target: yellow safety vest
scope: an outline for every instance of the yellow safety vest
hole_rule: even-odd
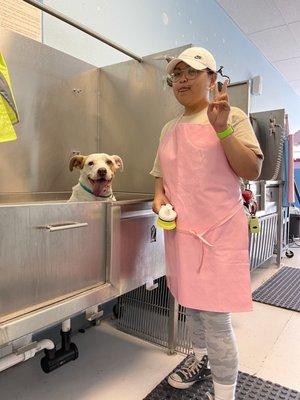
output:
[[[17,138],[13,125],[19,122],[19,118],[17,109],[13,94],[12,89],[11,83],[7,66],[3,55],[0,52],[0,142],[5,142],[13,140]]]

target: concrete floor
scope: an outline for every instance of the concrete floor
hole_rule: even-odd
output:
[[[44,374],[39,367],[39,356],[0,374],[0,400],[52,400],[56,399],[73,400],[141,400],[183,359],[182,355],[168,356],[164,350],[151,344],[147,343],[116,330],[112,324],[106,322],[100,325],[74,337],[74,342],[79,345],[80,353],[79,359],[48,375]],[[254,303],[254,312],[248,313],[234,314],[233,322],[238,342],[240,355],[240,370],[300,391],[300,313],[258,303]],[[252,285],[254,290],[278,270],[273,263],[268,264],[252,273]],[[295,249],[295,257],[291,259],[283,259],[283,264],[295,267],[300,267],[300,249]]]

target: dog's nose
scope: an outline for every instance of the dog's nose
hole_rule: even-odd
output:
[[[99,176],[105,176],[107,171],[106,172],[106,168],[99,168],[97,172]]]

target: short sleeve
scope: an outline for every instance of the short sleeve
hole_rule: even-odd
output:
[[[236,107],[231,107],[231,124],[234,129],[234,134],[242,143],[253,151],[259,158],[263,159],[264,157],[258,141],[252,126],[249,119],[245,113],[240,109]]]
[[[151,175],[157,178],[160,177],[162,177],[162,173],[159,160],[158,153],[157,151],[156,155],[152,170],[150,172]],[[175,118],[167,123],[162,129],[159,141],[160,142],[164,136],[166,132],[167,132],[175,125],[177,118]]]

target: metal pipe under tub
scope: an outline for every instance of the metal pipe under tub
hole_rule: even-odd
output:
[[[49,339],[44,339],[38,342],[33,342],[23,347],[16,350],[15,352],[0,359],[0,372],[1,372],[15,365],[28,360],[29,359],[35,357],[36,353],[42,350],[51,350],[55,348],[53,341]]]

